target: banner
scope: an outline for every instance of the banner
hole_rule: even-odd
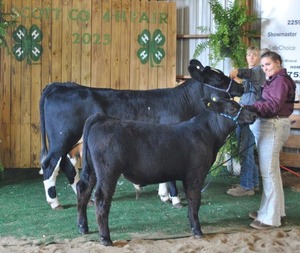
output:
[[[261,1],[261,16],[262,20],[261,27],[261,49],[266,48],[276,52],[282,56],[283,62],[283,67],[287,68],[288,73],[296,82],[300,82],[300,17],[298,8],[299,0],[294,0],[276,1],[276,5],[272,0]]]

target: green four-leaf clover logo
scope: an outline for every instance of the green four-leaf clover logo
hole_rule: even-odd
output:
[[[43,36],[42,32],[41,31],[38,26],[34,25],[30,27],[29,31],[22,25],[20,25],[13,33],[13,38],[16,42],[12,50],[15,57],[17,61],[23,61],[27,56],[27,64],[31,64],[32,60],[34,61],[38,61],[43,53],[43,49],[40,43],[41,43]]]
[[[138,37],[138,42],[142,47],[138,49],[137,54],[137,55],[140,60],[142,64],[146,64],[149,60],[150,58],[150,63],[152,67],[154,66],[153,62],[156,64],[160,64],[160,63],[165,56],[165,51],[162,47],[164,44],[166,39],[165,38],[160,29],[156,29],[154,32],[152,38],[149,30],[145,29]]]

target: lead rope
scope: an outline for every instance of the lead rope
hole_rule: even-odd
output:
[[[244,107],[242,106],[240,106],[239,110],[236,116],[233,117],[229,115],[222,113],[220,113],[220,115],[230,119],[233,120],[238,126],[238,119]],[[218,165],[214,168],[214,170],[222,165],[228,161],[232,159],[233,159],[232,155],[231,157],[222,163]],[[207,184],[202,190],[201,188],[201,192],[204,192],[208,186],[211,182],[212,180],[212,176],[210,180]],[[224,143],[225,144],[228,139],[229,139],[233,132],[235,132],[235,130],[233,130],[229,135],[229,136]],[[239,155],[240,153],[239,151],[235,156]],[[210,170],[209,172],[210,174],[213,170]],[[240,151],[242,152],[245,150]],[[248,148],[251,146],[247,147]]]

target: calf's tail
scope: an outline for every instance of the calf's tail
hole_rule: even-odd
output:
[[[95,121],[97,121],[97,117],[93,116],[90,116],[85,123],[83,131],[83,137],[82,135],[83,140],[82,153],[82,169],[81,180],[88,181],[89,179],[89,175],[92,173],[94,173],[93,168],[93,163],[90,152],[89,147],[89,141],[88,141],[90,130]]]
[[[40,101],[39,102],[40,120],[41,141],[42,146],[41,149],[40,157],[40,161],[42,161],[45,156],[47,155],[48,151],[46,140],[45,118],[45,110],[44,112],[45,106],[45,101],[47,97],[53,90],[53,85],[55,84],[50,84],[45,87],[41,95]]]

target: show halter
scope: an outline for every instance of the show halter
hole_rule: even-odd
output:
[[[221,113],[219,114],[221,115],[232,120],[238,125],[238,119],[244,107],[242,106],[240,106],[240,108],[236,116],[233,117],[227,114]]]
[[[230,81],[227,89],[226,90],[218,88],[209,84],[205,83],[202,83],[205,85],[211,88],[216,90],[221,91],[228,93],[229,97],[232,98],[229,92],[231,88],[233,80],[234,79],[230,79]],[[200,66],[196,66],[197,69],[200,69]],[[218,70],[217,72],[219,72]]]
[[[232,80],[231,78],[227,89],[226,90],[224,89],[219,88],[206,83],[202,83],[205,85],[213,89],[224,92],[228,93],[228,94],[231,99],[231,96],[229,92],[231,88],[233,82],[233,78]]]

